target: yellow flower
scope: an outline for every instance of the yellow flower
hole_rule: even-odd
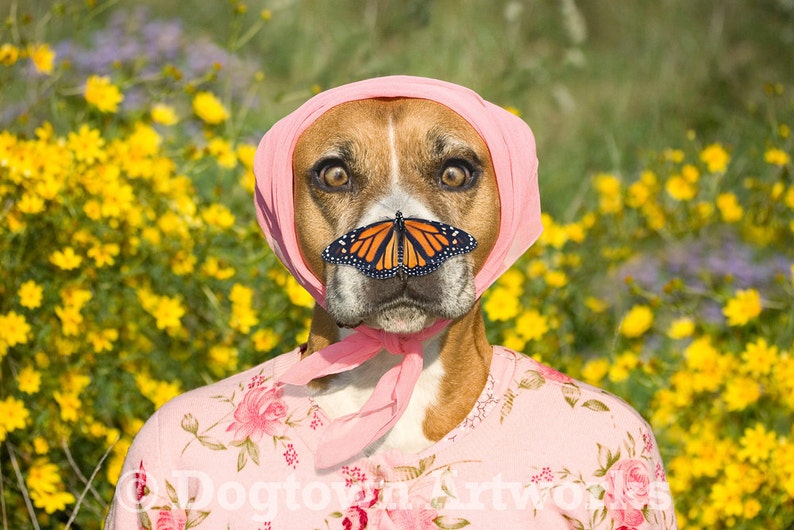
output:
[[[637,181],[630,185],[627,191],[627,195],[626,202],[629,207],[636,209],[646,204],[651,196],[651,189],[643,181]]]
[[[702,337],[693,341],[684,351],[687,369],[691,370],[692,378],[690,382],[693,391],[714,391],[718,389],[724,379],[732,370],[732,357],[721,355],[712,344],[710,337]],[[677,372],[681,374],[689,374],[690,372]]]
[[[56,465],[44,459],[38,459],[29,469],[25,480],[31,499],[36,507],[44,509],[49,514],[64,510],[68,504],[74,503],[76,499],[72,494],[64,491],[59,469]]]
[[[736,296],[728,301],[727,305],[723,309],[723,314],[727,317],[729,326],[742,326],[759,316],[762,310],[760,294],[754,289],[740,290],[736,292]]]
[[[46,44],[35,44],[28,46],[27,51],[28,55],[36,70],[41,73],[48,74],[52,73],[56,53]]]
[[[67,147],[73,154],[76,160],[92,164],[98,161],[104,161],[108,155],[104,150],[105,141],[101,136],[100,131],[96,129],[92,129],[84,123],[77,132],[78,133],[70,132],[67,138]]]
[[[160,296],[152,313],[156,320],[156,325],[158,329],[177,328],[181,325],[181,319],[185,312],[184,307],[179,299],[166,296]]]
[[[498,284],[518,296],[523,292],[525,279],[523,274],[516,268],[511,268],[502,275],[498,280]]]
[[[625,380],[629,377],[631,371],[639,365],[639,359],[635,353],[627,351],[617,356],[615,362],[609,366],[608,377],[614,383],[619,383]]]
[[[4,43],[4,44],[0,46],[0,64],[7,66],[11,66],[16,63],[20,55],[20,52],[18,48],[8,43]]]
[[[209,350],[208,355],[211,367],[216,375],[221,375],[224,373],[236,370],[238,363],[238,352],[236,348],[220,345],[216,345]]]
[[[672,162],[679,163],[683,161],[685,157],[685,155],[683,151],[679,149],[666,148],[663,153],[665,159]]]
[[[25,192],[22,196],[17,204],[17,207],[20,212],[31,215],[41,213],[45,207],[45,201],[39,196],[29,192]]]
[[[650,307],[643,305],[636,305],[625,316],[620,326],[620,333],[626,337],[631,338],[635,338],[641,336],[650,329],[654,321],[654,317]]]
[[[41,373],[36,370],[31,366],[27,366],[20,370],[17,376],[17,383],[20,391],[27,394],[33,394],[39,391],[41,382]]]
[[[115,113],[118,109],[118,105],[122,102],[124,98],[118,87],[112,84],[109,77],[92,75],[88,79],[85,87],[84,96],[87,102],[95,107],[103,113]]]
[[[583,367],[581,374],[584,381],[592,385],[599,385],[608,372],[610,367],[608,359],[601,358],[589,360]]]
[[[741,355],[743,361],[742,370],[748,373],[756,375],[764,375],[769,374],[778,361],[778,349],[775,345],[770,346],[764,338],[760,338],[756,342],[748,344],[745,350]]]
[[[20,315],[12,311],[0,316],[0,342],[8,346],[12,347],[18,344],[24,344],[28,342],[28,336],[31,330],[30,324],[29,326],[24,315]]]
[[[680,175],[674,175],[668,179],[665,185],[665,189],[669,196],[678,201],[688,201],[694,198],[697,193],[697,187],[686,179]]]
[[[279,338],[273,330],[267,329],[256,331],[252,337],[255,350],[261,352],[266,352],[272,350],[277,345]]]
[[[49,446],[45,438],[41,436],[38,436],[33,439],[33,445],[34,451],[37,455],[41,455],[46,454],[49,450]]]
[[[515,328],[518,335],[526,342],[542,338],[549,329],[548,319],[537,311],[532,308],[521,313],[516,319]]]
[[[73,504],[76,500],[72,493],[64,491],[54,491],[56,492],[38,493],[31,493],[31,497],[36,507],[44,509],[46,513],[51,514],[55,513],[57,511],[64,511],[69,504]]]
[[[751,378],[742,376],[736,376],[730,378],[727,382],[722,397],[729,411],[741,411],[758,400],[761,395],[761,390],[757,381]]]
[[[209,256],[202,267],[202,273],[209,277],[221,280],[228,279],[235,275],[235,268],[226,266],[217,258]]]
[[[63,270],[73,270],[81,265],[83,258],[75,253],[74,249],[70,246],[65,248],[62,250],[53,252],[50,256],[50,262]]]
[[[673,321],[668,329],[667,336],[673,339],[682,339],[691,336],[694,332],[695,326],[694,322],[691,318],[683,317],[685,318],[680,318]]]
[[[744,212],[742,207],[738,202],[736,195],[732,193],[723,193],[718,196],[716,202],[718,210],[719,209],[722,220],[728,223],[734,223],[741,220]]]
[[[92,346],[94,353],[100,353],[103,351],[112,351],[113,347],[113,343],[117,340],[119,335],[117,330],[113,329],[106,329],[99,332],[92,332],[88,334],[87,340]]]
[[[28,411],[23,402],[13,397],[9,397],[4,400],[0,401],[0,441],[5,440],[7,434],[15,430],[24,428],[30,416]]]
[[[143,395],[155,405],[155,408],[159,408],[164,404],[181,393],[181,390],[178,382],[159,381],[151,378],[148,374],[138,374],[135,378],[136,384]]]
[[[595,176],[594,180],[594,184],[599,196],[599,208],[602,213],[608,214],[619,213],[623,208],[623,202],[621,194],[621,185],[620,180],[615,176],[610,174],[602,173]]]
[[[109,244],[97,245],[88,250],[87,255],[94,260],[98,267],[102,267],[108,265],[114,265],[115,261],[114,257],[120,253],[120,248],[118,244],[110,243]]]
[[[726,171],[728,164],[730,160],[730,156],[724,148],[718,143],[714,143],[703,149],[700,154],[700,160],[706,164],[707,170],[711,173],[722,173]]]
[[[35,309],[41,306],[43,292],[43,288],[34,281],[30,280],[21,285],[18,291],[18,295],[20,299],[20,305],[29,309]]]
[[[790,159],[789,155],[784,151],[778,148],[770,148],[765,152],[764,159],[767,163],[781,167],[789,163]]]
[[[309,308],[313,308],[315,303],[315,302],[311,295],[291,276],[287,277],[286,289],[287,295],[292,303],[298,306]]]
[[[547,272],[544,275],[544,280],[549,287],[555,288],[559,288],[563,287],[568,284],[568,276],[564,272],[552,270]]]
[[[609,304],[603,300],[595,297],[589,296],[584,300],[585,306],[593,312],[598,314],[604,312],[609,306]]]
[[[212,204],[202,212],[201,216],[208,225],[221,229],[226,229],[232,227],[235,221],[235,217],[226,206],[219,204]]]
[[[220,101],[211,92],[200,92],[195,95],[192,103],[194,112],[200,119],[209,124],[214,125],[218,124],[228,119],[228,112]]]
[[[488,317],[493,321],[507,321],[517,316],[520,311],[519,299],[506,288],[498,286],[491,290],[488,297],[483,304],[483,309]]]
[[[211,155],[217,159],[218,165],[230,169],[235,167],[237,163],[237,157],[229,142],[221,138],[213,138],[208,144],[207,149],[210,155]]]
[[[230,321],[230,326],[235,329],[245,334],[249,333],[251,328],[259,323],[259,321],[255,311],[250,306],[240,305],[233,305],[232,310],[232,315]]]
[[[155,103],[150,110],[152,121],[159,124],[168,126],[176,124],[179,121],[175,110],[172,106],[160,103]]]
[[[54,391],[53,396],[60,410],[60,418],[66,422],[74,422],[78,420],[81,407],[81,403],[77,393],[69,392],[64,392]]]
[[[740,444],[741,448],[738,454],[739,458],[754,464],[768,460],[777,446],[777,434],[773,431],[767,431],[764,425],[760,423],[756,423],[755,427],[749,427],[745,429],[744,434],[740,440]]]

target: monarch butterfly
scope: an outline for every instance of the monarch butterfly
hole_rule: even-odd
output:
[[[445,223],[417,218],[404,218],[401,212],[397,211],[393,220],[385,220],[354,229],[331,243],[322,253],[322,258],[329,263],[351,265],[367,276],[377,279],[385,279],[393,277],[401,270],[412,276],[421,276],[435,271],[449,257],[470,252],[478,245],[476,239],[465,231]]]

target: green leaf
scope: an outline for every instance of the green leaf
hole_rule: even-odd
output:
[[[468,520],[461,518],[455,518],[444,516],[439,516],[433,521],[436,525],[438,527],[445,530],[450,530],[463,528],[470,525],[470,523]]]
[[[572,383],[565,383],[562,387],[562,392],[566,402],[568,403],[571,408],[573,408],[579,400],[581,396],[581,389]]]
[[[177,493],[173,486],[170,482],[166,480],[166,486],[167,494],[169,499],[174,505],[178,505],[179,501]]]
[[[146,530],[152,530],[152,524],[150,519],[146,511],[142,510],[139,513],[139,521],[142,528]]]
[[[404,480],[412,480],[417,478],[422,475],[422,471],[419,467],[409,466],[396,466],[393,470],[402,475],[401,478]]]
[[[599,412],[610,411],[607,405],[601,401],[594,399],[590,399],[582,404],[582,406],[591,410]]]
[[[441,496],[440,497],[436,497],[430,500],[431,507],[437,510],[443,510],[449,497]]]
[[[510,413],[512,410],[514,400],[516,395],[513,391],[508,389],[505,394],[504,402],[503,403],[501,409],[500,423],[503,423],[505,419]]]
[[[432,465],[437,457],[435,455],[431,455],[419,461],[419,469],[421,474],[424,474],[428,467]]]
[[[541,387],[546,383],[545,379],[539,372],[532,370],[528,370],[525,374],[526,377],[519,382],[519,388],[533,390],[535,390]]]
[[[206,519],[210,512],[208,511],[189,511],[187,515],[188,515],[185,525],[186,530],[197,526]]]
[[[603,499],[606,490],[601,486],[597,484],[593,484],[587,488],[587,489],[594,498],[599,500]]]
[[[256,465],[260,465],[260,454],[258,445],[257,445],[249,439],[248,440],[247,449],[248,453],[252,460]]]
[[[227,448],[225,445],[216,439],[205,435],[197,436],[198,441],[204,446],[212,450],[226,450]]]
[[[238,458],[237,467],[238,472],[242,470],[245,466],[247,463],[248,459],[248,455],[247,451],[244,449],[239,452]]]

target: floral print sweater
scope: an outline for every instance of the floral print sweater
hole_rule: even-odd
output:
[[[129,450],[105,528],[121,530],[180,530],[189,528],[242,530],[311,529],[448,529],[467,528],[612,529],[677,529],[671,497],[654,437],[645,421],[628,404],[605,392],[576,381],[525,356],[496,346],[487,385],[467,418],[446,437],[419,454],[405,454],[393,451],[359,456],[333,469],[316,470],[312,456],[328,419],[303,387],[276,385],[276,378],[301,357],[298,349],[228,379],[183,394],[161,407],[141,429]]]

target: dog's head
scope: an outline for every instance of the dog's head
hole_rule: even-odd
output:
[[[519,118],[464,87],[447,82],[411,76],[391,76],[360,81],[321,92],[274,125],[262,139],[253,162],[256,179],[255,201],[258,220],[273,250],[302,286],[342,325],[351,326],[363,322],[399,335],[415,331],[435,319],[453,319],[467,312],[478,297],[535,241],[542,231],[534,138],[528,126]],[[325,247],[360,226],[396,218],[399,211],[403,216],[441,222],[471,234],[479,243],[474,251],[447,258],[438,269],[423,276],[407,278],[400,274],[388,279],[371,279],[352,266],[321,258]]]
[[[404,334],[417,332],[439,318],[452,320],[468,312],[475,301],[474,277],[484,263],[497,237],[500,219],[498,190],[488,147],[475,129],[455,112],[436,102],[413,98],[381,98],[354,101],[337,106],[322,115],[300,136],[293,154],[295,221],[301,251],[310,269],[326,286],[326,310],[342,326],[354,326],[361,323],[393,333]],[[330,243],[351,229],[394,217],[397,210],[410,217],[439,221],[462,229],[479,241],[475,251],[446,259],[435,272],[417,277],[401,273],[387,279],[377,279],[364,275],[351,265],[326,263],[321,258],[322,251]]]

